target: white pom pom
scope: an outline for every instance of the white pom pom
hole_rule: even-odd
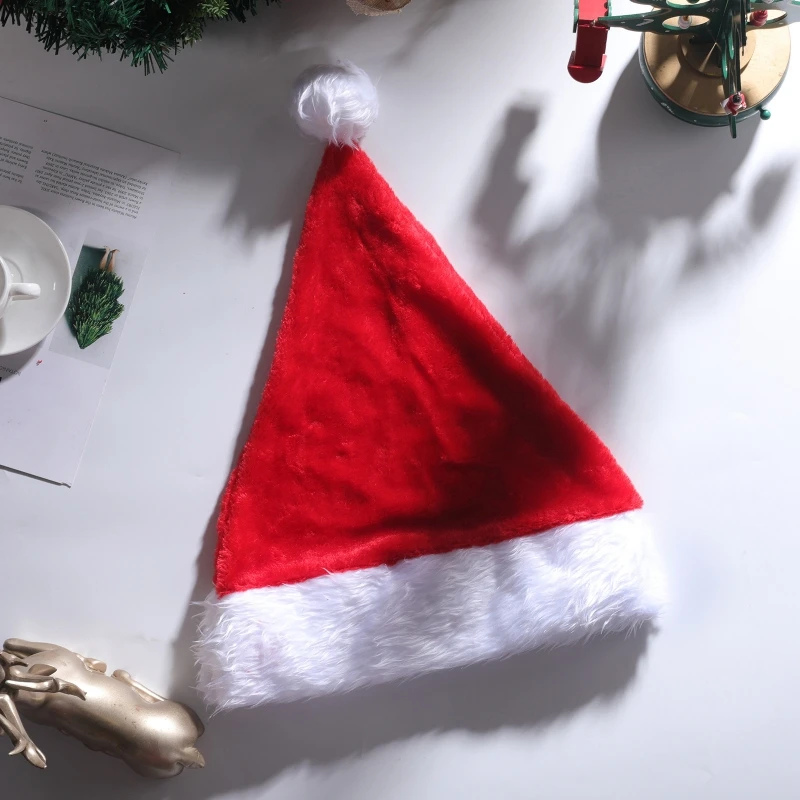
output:
[[[311,67],[302,73],[295,86],[292,112],[302,131],[321,140],[339,145],[357,146],[377,116],[379,107],[377,91],[367,74],[353,64],[343,62],[337,65]]]

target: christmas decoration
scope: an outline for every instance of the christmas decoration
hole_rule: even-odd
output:
[[[663,589],[638,493],[608,450],[533,367],[448,262],[432,237],[400,202],[358,144],[377,112],[376,91],[365,74],[350,64],[307,71],[298,85],[295,108],[300,128],[328,143],[309,202],[274,360],[253,429],[225,493],[220,517],[214,593],[206,601],[196,652],[201,666],[198,686],[211,705],[228,708],[309,697],[581,640],[595,633],[629,630],[658,616]]]
[[[788,66],[790,47],[788,25],[792,8],[800,6],[800,0],[784,0],[757,2],[750,0],[630,0],[635,4],[648,6],[647,12],[612,16],[608,0],[575,0],[575,27],[577,44],[569,63],[570,74],[581,83],[599,79],[605,65],[605,48],[609,28],[622,28],[641,33],[640,64],[649,90],[664,108],[678,118],[702,126],[729,126],[732,137],[737,136],[737,123],[758,113],[763,120],[771,117],[766,105],[779,89]]]
[[[0,731],[8,735],[12,742],[13,748],[9,755],[23,754],[29,763],[42,769],[46,768],[46,757],[33,742],[24,727],[17,707],[16,698],[20,692],[25,692],[39,702],[41,693],[63,693],[85,701],[85,695],[79,687],[67,681],[52,677],[57,670],[54,666],[37,663],[29,668],[27,662],[14,653],[3,650],[0,654]]]
[[[75,336],[81,349],[85,349],[110,332],[114,324],[125,308],[118,301],[124,290],[123,280],[114,271],[117,251],[106,247],[97,267],[90,267],[71,297],[66,314],[69,325]],[[84,247],[81,255],[82,259],[89,254],[102,252],[95,248]]]
[[[735,116],[747,109],[747,104],[745,96],[743,92],[737,92],[723,102],[721,106],[726,114]]]
[[[82,656],[58,645],[9,638],[0,657],[0,725],[11,737],[16,746],[11,754],[22,752],[31,763],[43,769],[46,765],[44,757],[25,732],[19,714],[32,722],[51,726],[78,739],[89,748],[121,759],[140,775],[165,779],[180,774],[185,767],[198,768],[205,765],[203,757],[194,745],[205,729],[197,716],[188,706],[163,698],[134,680],[126,671],[118,670],[108,677],[104,662]]]
[[[237,20],[244,23],[248,15],[256,13],[260,0],[120,0],[4,0],[0,6],[0,23],[23,25],[49,50],[59,51],[66,48],[82,59],[91,54],[119,53],[121,60],[128,60],[134,66],[144,68],[146,74],[155,69],[163,71],[176,52],[200,39],[208,22],[215,20]],[[278,0],[263,0],[268,4]]]

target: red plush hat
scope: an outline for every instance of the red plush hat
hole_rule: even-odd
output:
[[[272,368],[251,435],[228,485],[220,518],[214,594],[207,600],[198,647],[201,692],[219,709],[308,697],[506,656],[526,649],[570,643],[594,633],[625,630],[656,617],[661,605],[661,584],[647,528],[639,517],[642,500],[607,448],[557,395],[454,270],[432,237],[400,202],[358,144],[377,111],[375,89],[363,71],[344,65],[306,72],[297,92],[297,116],[303,129],[329,141],[310,199]]]

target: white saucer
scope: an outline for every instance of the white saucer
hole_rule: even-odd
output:
[[[66,310],[71,290],[71,270],[67,253],[58,237],[48,225],[31,213],[11,206],[0,206],[0,254],[11,269],[13,281],[37,283],[42,288],[39,299],[12,302],[0,320],[0,356],[11,355],[29,349],[42,340],[51,332]]]

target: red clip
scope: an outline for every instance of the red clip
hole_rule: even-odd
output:
[[[607,15],[607,0],[579,0],[577,10],[575,24],[576,36],[576,48],[572,53],[568,67],[570,75],[577,81],[584,83],[589,83],[598,79],[601,75],[605,65],[606,57],[605,53],[608,31],[606,26],[596,24],[597,19]]]

